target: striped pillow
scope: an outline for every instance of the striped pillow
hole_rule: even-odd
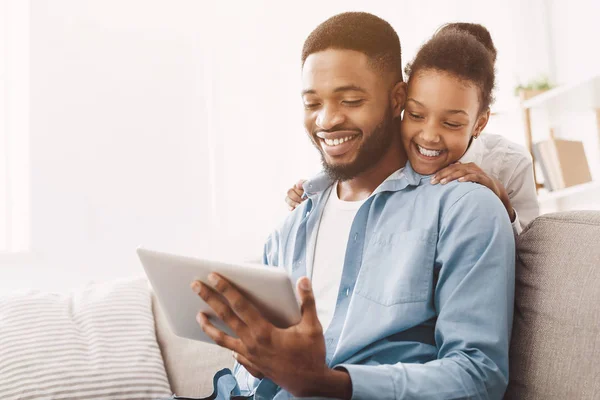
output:
[[[156,339],[150,294],[147,282],[143,280],[129,280],[100,285],[92,284],[79,291],[64,295],[31,291],[27,293],[0,295],[0,399],[6,400],[53,399],[148,399],[169,397],[171,393],[162,358]]]

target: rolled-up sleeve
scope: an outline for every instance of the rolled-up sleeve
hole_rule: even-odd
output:
[[[531,159],[523,157],[517,163],[512,173],[504,184],[512,206],[517,215],[513,224],[513,230],[517,235],[534,219],[538,216],[540,212],[535,181],[533,173],[533,167]]]
[[[518,212],[514,209],[513,210],[515,213],[515,220],[511,223],[513,231],[516,237],[517,236],[521,233],[524,227],[521,222],[519,216]]]

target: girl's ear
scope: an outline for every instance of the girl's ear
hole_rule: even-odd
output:
[[[407,84],[404,82],[397,82],[393,88],[391,93],[391,97],[392,113],[394,118],[399,118],[404,108],[407,96]]]
[[[486,126],[489,120],[490,114],[490,109],[488,108],[485,112],[481,113],[475,125],[473,133],[473,137],[476,138],[478,137]]]

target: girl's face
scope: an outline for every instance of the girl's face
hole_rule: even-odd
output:
[[[430,175],[459,160],[466,151],[472,136],[478,136],[487,123],[489,116],[489,111],[479,112],[480,104],[478,87],[449,73],[429,69],[420,71],[412,77],[408,86],[408,94],[401,126],[402,141],[413,170],[423,175]]]

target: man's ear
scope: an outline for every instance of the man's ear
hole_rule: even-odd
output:
[[[473,134],[474,137],[478,137],[484,129],[489,121],[490,114],[490,110],[489,108],[483,113],[481,113],[477,121],[474,129]]]
[[[391,97],[392,113],[394,118],[399,118],[404,108],[407,96],[407,84],[404,82],[399,82],[394,85],[391,93]]]

